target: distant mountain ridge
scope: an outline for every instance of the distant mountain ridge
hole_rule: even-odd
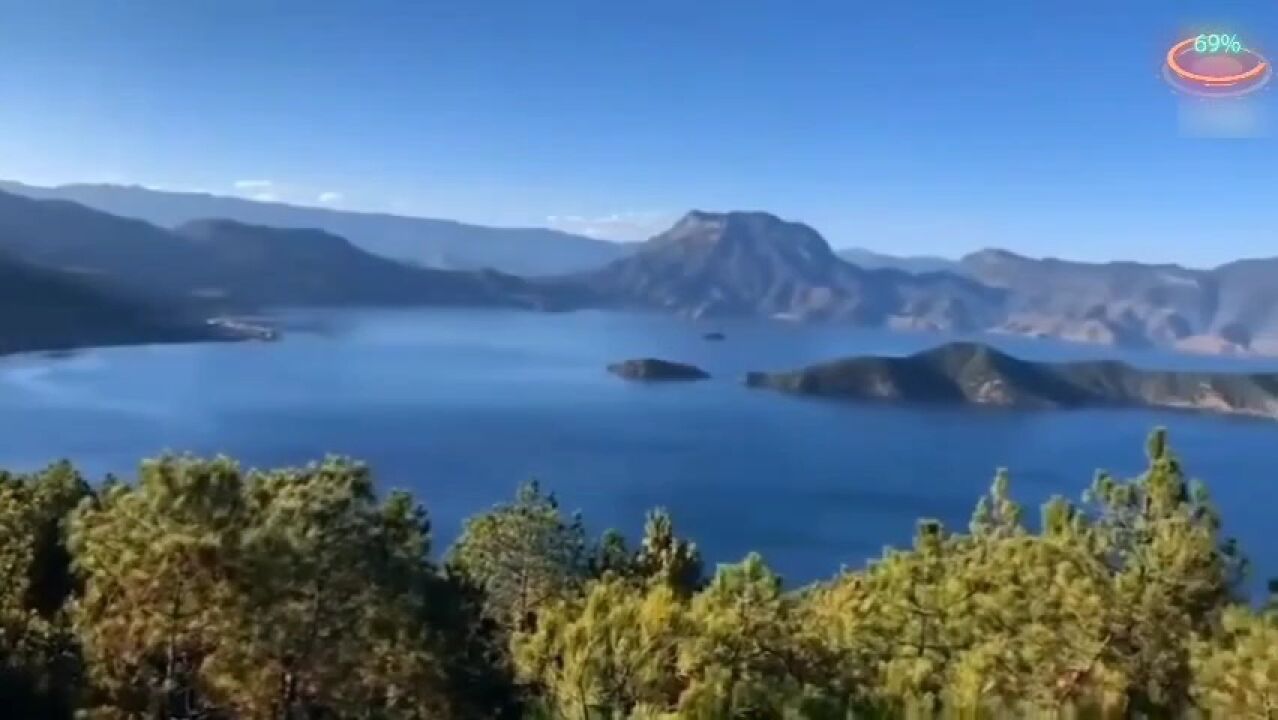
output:
[[[1006,333],[1131,347],[1160,346],[1199,352],[1278,354],[1278,260],[1241,260],[1209,271],[1132,262],[1090,263],[1028,258],[1003,250],[979,251],[954,262],[952,271],[910,272],[891,267],[868,270],[840,258],[814,229],[764,213],[695,211],[627,256],[583,277],[581,282],[597,296],[620,306],[665,311],[691,316],[749,315],[807,320],[833,320],[900,329]]]
[[[965,334],[995,332],[1126,346],[1160,346],[1201,352],[1278,354],[1278,259],[1243,260],[1207,270],[1129,262],[1093,263],[1027,258],[1005,250],[986,250],[963,257],[950,270],[912,272],[890,267],[868,269],[841,259],[814,228],[761,212],[692,212],[645,243],[612,247],[621,255],[596,268],[541,277],[520,277],[492,270],[452,271],[406,264],[372,252],[348,238],[323,229],[266,227],[231,219],[199,219],[167,229],[135,218],[121,217],[66,200],[41,200],[0,191],[0,253],[28,267],[43,269],[108,297],[166,307],[186,319],[283,306],[436,305],[554,309],[602,308],[664,312],[693,318],[747,316]]]
[[[939,273],[917,276],[895,270],[867,270],[840,260],[819,233],[806,225],[759,212],[714,213],[693,210],[665,232],[644,243],[632,254],[578,279],[586,286],[620,306],[668,311],[692,317],[751,315],[801,320],[839,320],[863,324],[941,330],[972,330],[985,326],[987,309],[998,306],[1000,292],[953,274]]]
[[[992,330],[1118,345],[1159,345],[1194,351],[1278,353],[1278,258],[1237,261],[1206,271],[1169,264],[1145,264],[1128,261],[1097,263],[1029,258],[1004,250],[986,250],[966,256],[959,262],[967,275],[987,285],[1006,290],[1009,299],[1004,320]]]
[[[893,269],[914,274],[937,272],[947,272],[962,274],[962,268],[959,261],[938,256],[914,255],[897,256],[857,247],[839,249],[837,253],[840,258],[850,263],[866,269]]]
[[[36,199],[0,192],[0,278],[9,282],[0,295],[0,352],[88,345],[206,339],[241,335],[235,323],[209,324],[222,315],[288,306],[327,306],[450,305],[553,309],[557,289],[492,271],[463,272],[414,267],[369,254],[340,237],[319,230],[266,228],[225,220],[196,221],[170,231],[139,220],[115,216],[69,201]]]
[[[138,296],[200,304],[220,310],[237,311],[284,305],[384,305],[403,304],[536,305],[534,288],[523,280],[493,272],[464,272],[412,267],[368,253],[340,237],[319,230],[270,228],[225,220],[196,221],[170,231],[142,221],[115,216],[68,201],[32,199],[0,192],[0,250],[33,265],[78,274],[85,283]]]
[[[854,357],[787,372],[751,372],[746,377],[747,385],[792,393],[855,400],[964,405],[984,405],[1015,408],[1150,407],[1194,410],[1278,419],[1278,373],[1219,373],[1148,371],[1115,361],[1051,363],[1025,361],[979,343],[957,342],[905,357]]]
[[[107,345],[225,339],[229,334],[197,317],[189,316],[133,298],[112,294],[87,285],[77,275],[32,266],[8,256],[0,255],[0,355],[21,351],[70,349],[87,345]]]
[[[104,184],[75,184],[52,187],[39,187],[0,180],[0,191],[41,199],[69,200],[114,215],[143,220],[167,229],[193,221],[213,218],[235,220],[246,224],[283,228],[316,228],[348,239],[359,248],[394,260],[443,269],[466,270],[493,269],[504,273],[531,276],[571,273],[597,267],[630,252],[624,245],[545,228],[504,228],[480,226],[451,221],[380,213],[353,212],[200,193],[164,191],[139,187]]]

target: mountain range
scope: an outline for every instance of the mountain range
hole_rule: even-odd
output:
[[[764,213],[712,213],[693,210],[665,232],[644,243],[632,254],[578,279],[610,303],[630,308],[660,310],[693,317],[754,315],[786,319],[844,321],[865,325],[938,330],[975,330],[996,320],[989,312],[1001,305],[1003,292],[954,274],[938,273],[915,275],[897,270],[868,270],[839,259],[821,236],[812,228]]]
[[[193,221],[170,230],[139,220],[111,215],[69,201],[33,199],[0,192],[0,251],[32,265],[75,275],[85,284],[107,291],[232,313],[272,306],[299,305],[325,306],[435,304],[539,306],[536,288],[524,280],[492,271],[450,271],[406,265],[360,250],[347,240],[321,230],[272,228],[224,220]]]
[[[962,268],[957,260],[938,256],[920,255],[892,255],[858,247],[838,249],[837,253],[840,258],[852,264],[868,269],[894,269],[915,274],[934,272],[961,272]]]
[[[558,288],[489,270],[453,271],[412,266],[375,255],[323,230],[262,227],[222,219],[193,221],[171,229],[98,211],[70,201],[37,199],[0,192],[0,316],[0,353],[101,344],[225,338],[238,335],[233,324],[209,324],[219,317],[287,306],[335,307],[413,305],[490,306],[553,309]]]
[[[71,184],[47,188],[0,180],[0,191],[40,199],[67,200],[114,215],[139,219],[164,228],[173,228],[193,221],[214,218],[238,221],[245,224],[285,228],[315,228],[346,238],[359,247],[383,257],[417,265],[456,270],[490,269],[505,273],[530,276],[562,274],[594,268],[629,252],[624,245],[544,228],[495,228],[444,220],[379,213],[352,212],[190,192],[177,192],[108,184]]]
[[[0,259],[58,286],[95,293],[105,308],[115,299],[137,313],[163,312],[154,318],[167,328],[199,319],[283,306],[461,305],[545,309],[605,308],[661,312],[691,317],[749,316],[955,333],[1006,333],[1127,346],[1161,346],[1194,351],[1278,354],[1278,259],[1243,260],[1207,270],[1131,262],[1089,263],[1024,257],[1004,250],[985,250],[954,260],[880,257],[873,268],[846,261],[812,227],[760,212],[692,212],[645,243],[609,246],[591,262],[579,254],[570,263],[546,262],[541,268],[558,268],[550,276],[522,277],[494,270],[449,270],[410,262],[328,229],[254,224],[226,216],[185,219],[169,227],[59,199],[40,199],[0,191]],[[303,211],[358,224],[383,217],[198,195],[159,193],[152,209],[182,200],[189,211],[234,207],[239,214]],[[56,192],[103,190],[97,197],[145,199],[154,191],[106,186],[65,186]],[[525,236],[521,253],[565,247],[560,232],[546,244]],[[477,243],[470,250],[481,255],[491,250]],[[3,348],[32,345],[5,340]]]
[[[0,255],[0,355],[26,350],[63,350],[89,345],[110,345],[155,342],[185,342],[228,338],[228,332],[197,317],[120,293],[112,293],[90,286],[74,274],[37,267],[5,255]]]
[[[710,213],[694,211],[629,255],[583,277],[581,281],[598,295],[623,306],[660,310],[692,316],[751,315],[796,319],[838,320],[891,328],[1004,333],[1133,347],[1158,346],[1201,352],[1278,352],[1278,258],[1239,261],[1208,270],[1131,262],[1090,263],[1025,257],[1003,250],[985,250],[968,255],[939,270],[911,272],[883,261],[873,270],[845,261],[810,227],[762,213]]]

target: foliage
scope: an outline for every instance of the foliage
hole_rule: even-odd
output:
[[[588,544],[582,522],[531,482],[512,501],[470,520],[441,568],[433,562],[426,513],[405,493],[377,496],[367,467],[337,457],[304,468],[246,471],[226,458],[165,457],[144,463],[132,484],[110,480],[92,491],[66,463],[29,475],[0,474],[0,700],[16,716],[121,718],[372,719],[545,717],[563,720],[747,719],[813,720],[882,717],[1278,717],[1278,603],[1252,610],[1236,596],[1245,566],[1201,487],[1189,481],[1160,430],[1150,438],[1148,470],[1130,481],[1099,474],[1079,504],[1054,497],[1031,528],[1003,470],[978,502],[965,534],[921,520],[913,544],[812,586],[789,590],[758,554],[718,568],[707,581],[696,545],[678,535],[668,512],[652,511],[634,550],[612,530]]]
[[[554,496],[542,492],[538,483],[534,481],[520,486],[513,503],[499,506],[467,521],[460,537],[452,549],[448,563],[451,571],[485,592],[485,608],[489,617],[512,628],[526,630],[535,627],[537,608],[575,590],[586,576],[589,565],[584,529],[579,516],[565,519]]]
[[[671,516],[662,508],[649,513],[646,520],[642,543],[633,563],[635,573],[647,579],[666,585],[681,597],[687,597],[700,586],[702,579],[702,560],[699,552],[694,544],[677,536]]]
[[[69,716],[79,672],[78,649],[63,606],[76,590],[70,569],[70,559],[64,539],[64,518],[89,492],[88,486],[70,464],[62,461],[38,473],[23,476],[0,472],[0,673],[0,705],[19,714]]]
[[[372,711],[391,718],[441,717],[447,710],[431,629],[426,622],[434,579],[425,514],[406,495],[394,494],[378,505],[365,467],[337,459],[306,468],[247,474],[231,461],[167,457],[143,465],[136,486],[113,485],[71,517],[71,547],[86,588],[71,610],[84,649],[95,705],[108,715],[115,711],[177,718],[217,716],[274,717],[358,716]]]

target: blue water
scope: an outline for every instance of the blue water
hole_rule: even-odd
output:
[[[288,317],[290,331],[280,343],[211,344],[88,350],[67,358],[24,356],[0,360],[0,466],[27,470],[67,456],[96,478],[107,472],[130,475],[138,459],[167,449],[232,455],[253,466],[304,462],[332,452],[368,460],[383,486],[412,489],[430,510],[440,550],[454,537],[463,518],[508,497],[522,479],[538,477],[595,530],[613,526],[636,535],[647,507],[666,506],[712,562],[732,561],[755,548],[792,583],[807,582],[878,555],[885,544],[908,543],[917,517],[933,517],[961,528],[999,465],[1011,469],[1014,493],[1032,510],[1053,493],[1078,498],[1098,467],[1129,475],[1142,469],[1144,438],[1151,427],[1164,424],[1192,474],[1206,481],[1225,516],[1227,532],[1239,538],[1255,562],[1254,585],[1278,573],[1278,546],[1272,542],[1278,499],[1273,453],[1278,446],[1278,422],[1144,411],[1023,412],[868,406],[790,397],[742,387],[739,377],[747,370],[788,368],[851,353],[906,353],[936,344],[941,337],[759,322],[699,324],[669,318],[598,313],[560,315],[469,311],[376,312]],[[643,354],[696,363],[716,375],[705,383],[645,386],[623,382],[602,370],[611,361]],[[1021,356],[1045,359],[1114,356],[1115,350],[994,337]],[[1151,353],[1121,353],[1130,362],[1157,367],[1260,368],[1276,364]],[[702,331],[725,330],[726,342],[704,342]]]

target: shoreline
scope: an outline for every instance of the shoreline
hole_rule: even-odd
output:
[[[10,349],[0,349],[0,360],[26,356],[40,356],[50,359],[60,359],[72,356],[80,352],[97,349],[230,342],[275,342],[283,336],[278,329],[263,322],[266,318],[243,318],[224,316],[205,319],[202,325],[193,324],[188,327],[130,337],[93,340],[83,342],[73,341],[40,343],[35,345]]]

